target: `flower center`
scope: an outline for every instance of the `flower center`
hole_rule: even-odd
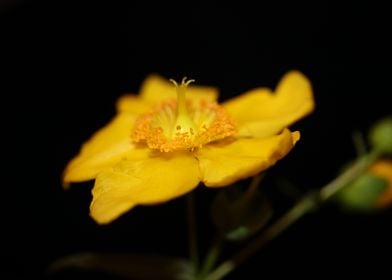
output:
[[[132,135],[133,140],[137,143],[146,143],[149,148],[165,152],[169,152],[179,150],[193,150],[196,148],[200,148],[205,144],[231,136],[235,133],[235,127],[233,122],[224,109],[216,103],[203,100],[198,100],[186,99],[186,92],[187,86],[195,80],[187,80],[184,78],[179,86],[174,80],[169,80],[174,84],[177,95],[177,100],[166,100],[150,111],[138,117],[135,123]]]

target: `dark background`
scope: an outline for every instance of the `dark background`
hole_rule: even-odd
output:
[[[176,3],[168,1],[159,2],[139,1],[92,3],[85,1],[9,1],[0,4],[2,91],[3,163],[2,210],[2,253],[6,261],[1,273],[12,279],[23,277],[45,279],[43,271],[52,261],[68,254],[85,251],[148,252],[175,255],[186,255],[185,201],[180,199],[155,207],[138,208],[107,226],[99,227],[87,216],[92,182],[77,185],[68,192],[61,190],[60,177],[65,164],[78,150],[81,143],[113,116],[115,100],[125,92],[135,92],[148,73],[155,72],[169,78],[181,79],[184,75],[196,79],[198,84],[215,85],[221,89],[221,101],[258,86],[274,87],[282,75],[290,69],[298,69],[308,76],[313,84],[317,108],[312,115],[294,125],[302,134],[302,139],[292,153],[271,170],[271,176],[281,176],[297,185],[301,192],[322,186],[334,177],[341,166],[355,156],[351,135],[354,130],[366,131],[374,121],[391,113],[390,94],[389,48],[387,41],[391,32],[385,7],[372,1],[345,1],[339,4],[328,1],[291,2],[275,1],[197,1]],[[347,215],[328,205],[303,219],[232,274],[227,279],[278,278],[290,273],[291,277],[316,277],[327,275],[359,275],[369,271],[374,277],[391,272],[386,259],[391,250],[390,210],[373,216]],[[197,195],[203,246],[207,246],[211,230],[207,208],[211,192],[199,188]],[[290,205],[289,200],[276,194],[275,206],[280,213]],[[80,275],[75,272],[65,275],[54,275],[52,279],[66,279]]]

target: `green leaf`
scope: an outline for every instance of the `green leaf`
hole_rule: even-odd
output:
[[[56,261],[49,267],[48,272],[53,273],[69,269],[77,269],[101,271],[118,276],[138,280],[154,280],[158,279],[165,280],[189,280],[193,279],[193,270],[191,265],[188,261],[184,259],[165,256],[145,255],[124,254],[87,252],[77,254],[67,256]]]
[[[213,221],[216,226],[227,240],[236,241],[245,239],[263,227],[269,220],[272,216],[273,211],[271,206],[264,194],[258,190],[253,190],[250,192],[242,192],[237,188],[226,188],[219,192],[212,204],[211,212]]]

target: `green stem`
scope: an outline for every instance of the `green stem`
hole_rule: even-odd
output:
[[[187,217],[188,223],[189,245],[189,252],[191,261],[195,272],[198,270],[199,260],[198,253],[197,234],[196,217],[195,204],[195,200],[193,192],[192,192],[187,195]]]
[[[247,190],[242,198],[242,199],[244,203],[248,202],[249,199],[253,197],[253,196],[260,184],[264,176],[264,173],[262,173],[253,177],[253,178]]]
[[[366,155],[367,151],[365,140],[361,132],[359,131],[354,131],[352,136],[355,149],[356,149],[357,155],[359,157]]]
[[[215,265],[220,255],[223,240],[221,235],[218,235],[208,252],[199,274],[197,278],[201,280],[205,278]]]
[[[371,153],[361,157],[349,168],[343,173],[318,191],[312,192],[299,201],[284,215],[263,232],[251,242],[230,259],[225,261],[220,265],[205,278],[205,280],[217,280],[221,279],[235,269],[236,267],[270,241],[274,239],[307,213],[317,208],[325,202],[340,190],[364,172],[368,166],[372,163],[379,157],[379,153],[376,150]]]
[[[319,190],[320,202],[323,202],[328,199],[335,194],[341,189],[355,179],[365,171],[373,162],[379,158],[380,154],[377,150],[375,150],[368,154],[358,158],[354,164],[343,173],[332,181]]]

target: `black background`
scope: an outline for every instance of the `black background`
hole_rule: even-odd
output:
[[[304,191],[322,186],[334,177],[341,166],[355,156],[351,135],[354,130],[366,131],[373,122],[391,112],[389,100],[390,93],[389,48],[387,40],[391,32],[384,7],[372,1],[345,1],[339,4],[328,1],[292,2],[274,1],[184,1],[180,3],[139,1],[90,3],[86,1],[5,1],[0,6],[2,89],[3,158],[2,215],[5,268],[2,272],[9,279],[24,277],[44,279],[43,271],[54,260],[68,254],[89,250],[147,252],[177,255],[186,255],[185,203],[182,198],[156,207],[138,208],[107,226],[99,227],[87,216],[92,182],[77,185],[68,192],[61,190],[60,177],[65,164],[78,150],[81,143],[113,116],[115,100],[125,92],[135,92],[148,73],[155,72],[169,78],[181,79],[184,75],[196,79],[198,84],[215,85],[221,89],[221,101],[258,86],[274,87],[282,75],[290,69],[298,69],[308,76],[313,84],[317,109],[312,115],[294,125],[302,134],[302,139],[292,153],[271,170],[271,176],[283,176]],[[237,270],[228,279],[282,278],[288,271],[292,277],[318,277],[324,275],[359,275],[369,271],[374,277],[389,272],[387,257],[391,250],[391,210],[372,216],[353,216],[341,213],[332,206],[327,206],[306,217]],[[206,208],[213,192],[199,189],[197,193],[203,248],[207,245],[211,229]],[[288,199],[277,199],[275,207],[281,212],[289,206]],[[65,279],[65,275],[56,275],[54,279]]]

